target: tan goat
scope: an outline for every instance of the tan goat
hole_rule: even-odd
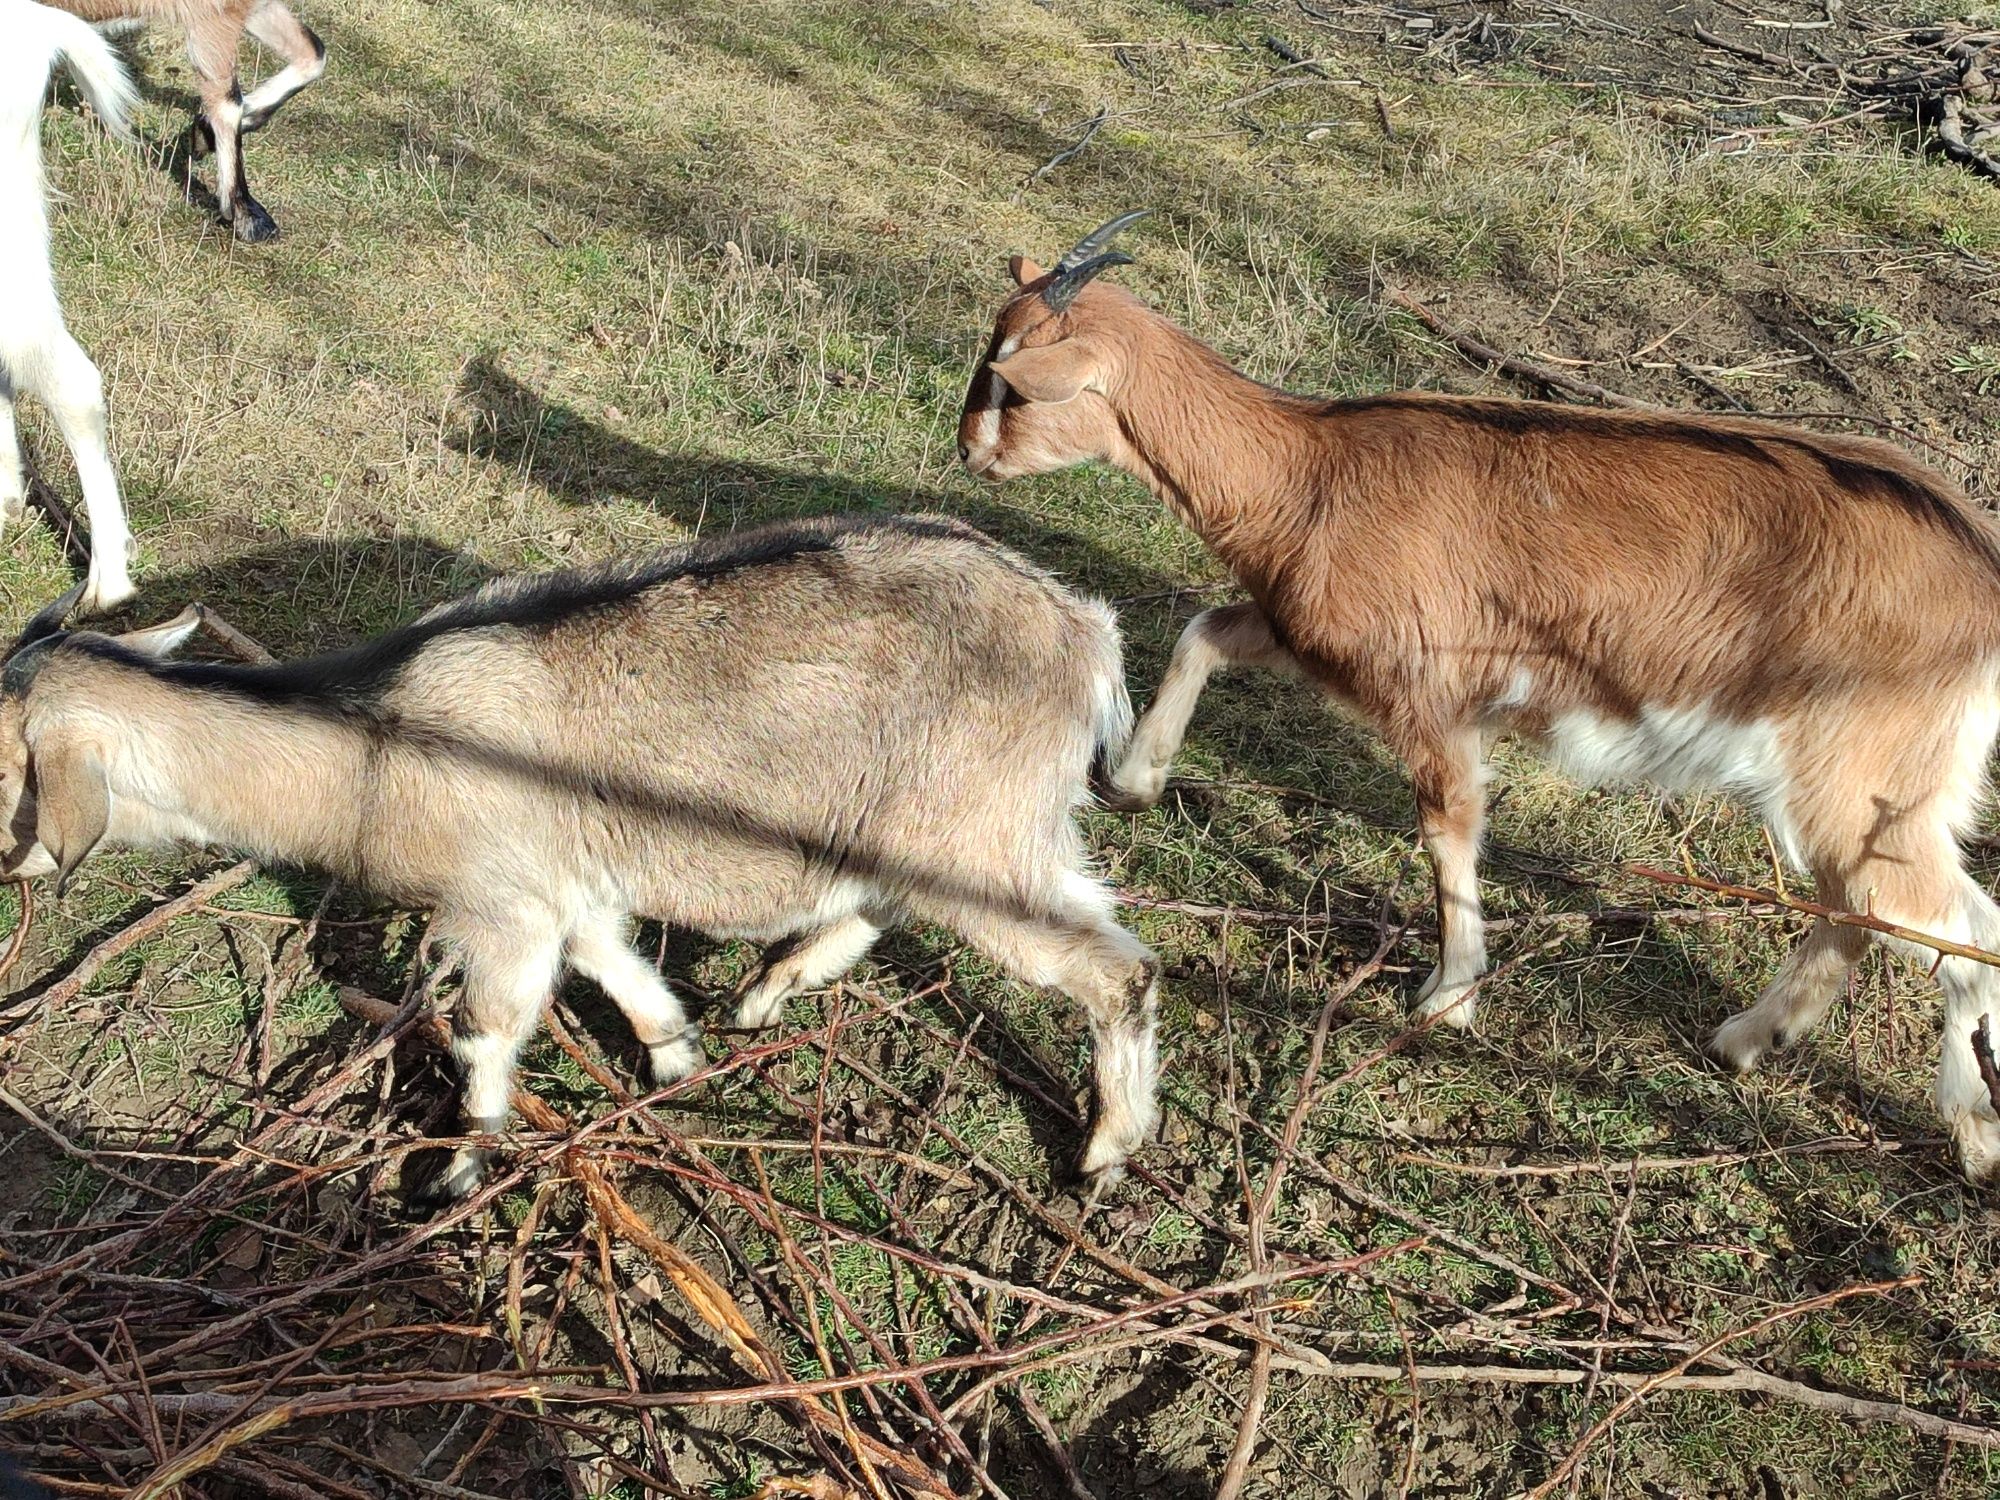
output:
[[[183,28],[200,95],[198,130],[215,153],[217,214],[242,240],[256,242],[276,237],[279,227],[249,192],[242,162],[241,135],[261,129],[284,102],[319,77],[325,66],[325,47],[317,35],[299,21],[282,0],[50,0],[55,5],[94,23],[133,19],[171,18]],[[237,57],[245,32],[284,59],[284,67],[245,96],[240,88]]]
[[[1110,893],[1088,874],[1072,815],[1096,755],[1121,750],[1131,723],[1112,616],[967,526],[940,518],[907,517],[769,527],[635,563],[493,584],[378,640],[328,657],[263,668],[159,661],[179,641],[167,628],[122,639],[59,631],[63,600],[33,623],[0,669],[0,876],[69,875],[98,844],[215,843],[332,874],[393,901],[435,908],[434,931],[464,967],[455,1025],[468,1126],[489,1133],[504,1125],[515,1063],[565,960],[604,989],[629,1019],[662,1082],[687,1076],[705,1059],[678,1000],[626,938],[631,916],[783,945],[743,987],[736,1021],[756,1028],[776,1022],[787,997],[836,977],[864,954],[885,926],[910,915],[954,929],[1022,980],[1063,989],[1090,1017],[1099,1109],[1080,1169],[1101,1188],[1156,1125],[1155,959],[1113,920]],[[478,1180],[481,1158],[465,1151],[442,1186],[459,1193]]]
[[[1220,666],[1247,664],[1297,669],[1376,728],[1408,764],[1437,887],[1441,960],[1420,991],[1420,1015],[1467,1027],[1486,958],[1477,878],[1485,751],[1499,733],[1523,734],[1580,779],[1723,789],[1752,803],[1827,901],[1958,941],[2000,950],[2000,909],[1964,870],[1956,838],[1972,824],[2000,717],[2000,552],[1994,530],[1948,480],[1885,443],[1702,414],[1648,414],[1412,393],[1348,400],[1292,395],[1259,384],[1129,294],[1090,278],[1126,258],[1103,249],[1131,215],[1091,235],[1049,273],[1021,257],[961,417],[960,458],[992,481],[1102,460],[1138,476],[1227,563],[1255,601],[1207,611],[1190,624],[1112,785],[1140,807],[1158,799],[1206,677]],[[1749,1008],[1718,1030],[1712,1049],[1740,1070],[1803,1036],[1822,1016],[1869,940],[1862,930],[1817,924]],[[1952,957],[1938,966],[1946,1014],[1935,1100],[1972,1179],[2000,1171],[2000,1134],[1968,1038],[2000,1005],[2000,971]]]

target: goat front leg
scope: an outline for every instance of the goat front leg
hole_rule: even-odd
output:
[[[781,1018],[785,1002],[799,993],[818,987],[846,972],[870,949],[883,930],[881,925],[855,914],[775,948],[741,986],[732,1022],[735,1026],[756,1031],[773,1025]]]
[[[57,335],[43,395],[72,453],[76,466],[90,528],[90,553],[86,590],[78,605],[84,613],[102,612],[128,600],[136,593],[128,572],[134,545],[108,446],[108,419],[99,369],[65,329]]]
[[[585,920],[569,938],[568,955],[576,969],[601,987],[622,1012],[648,1054],[652,1082],[662,1087],[691,1075],[706,1063],[699,1026],[690,1023],[679,999],[651,965],[632,949],[622,919],[601,915]]]
[[[1476,729],[1457,731],[1408,755],[1423,839],[1433,865],[1440,941],[1440,961],[1419,990],[1416,1020],[1470,1030],[1476,1017],[1473,988],[1485,971],[1487,960],[1477,870],[1484,815],[1481,737]]]
[[[1277,640],[1267,617],[1255,603],[1245,602],[1204,611],[1190,622],[1177,642],[1168,669],[1120,764],[1112,774],[1105,804],[1119,810],[1134,811],[1154,807],[1163,793],[1171,763],[1181,745],[1202,690],[1213,671],[1226,666],[1296,667],[1295,659]]]
[[[466,928],[441,920],[440,940],[459,955],[464,975],[463,990],[453,1018],[453,1054],[461,1074],[463,1121],[468,1134],[495,1135],[506,1129],[519,1054],[537,1026],[559,970],[561,949],[553,922],[543,913],[524,913],[516,925]],[[486,1147],[458,1148],[431,1194],[448,1202],[467,1195],[483,1181],[489,1156]]]

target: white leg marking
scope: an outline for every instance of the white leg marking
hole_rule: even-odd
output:
[[[630,947],[622,919],[607,916],[588,919],[570,936],[568,955],[577,970],[598,984],[621,1010],[640,1042],[647,1048],[653,1081],[662,1086],[695,1073],[706,1062],[698,1028],[689,1024],[682,1004],[657,971]]]
[[[850,969],[878,939],[883,928],[856,914],[810,935],[756,973],[745,988],[735,1010],[734,1025],[749,1029],[763,1029],[778,1022],[787,999],[808,990],[817,988]]]

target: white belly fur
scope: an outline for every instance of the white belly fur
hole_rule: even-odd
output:
[[[1542,748],[1567,774],[1588,785],[1647,783],[1671,790],[1714,790],[1734,794],[1756,807],[1792,856],[1783,794],[1787,779],[1776,726],[1768,721],[1731,721],[1699,707],[1644,708],[1631,720],[1613,719],[1578,710],[1552,720]]]

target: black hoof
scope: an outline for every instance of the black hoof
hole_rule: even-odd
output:
[[[232,226],[237,238],[249,243],[261,243],[275,239],[279,234],[279,226],[261,206],[252,205],[238,212]]]

